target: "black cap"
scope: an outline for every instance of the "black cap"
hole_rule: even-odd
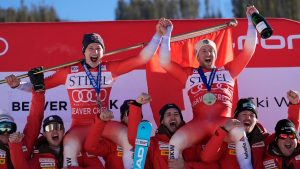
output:
[[[122,120],[126,113],[127,112],[129,111],[129,103],[133,102],[136,100],[128,99],[130,100],[125,100],[121,106],[120,109],[120,116],[121,114],[120,119]]]
[[[165,112],[169,109],[172,108],[178,109],[176,110],[179,112],[181,120],[184,121],[183,118],[181,110],[176,104],[170,103],[171,104],[167,104],[162,107],[159,112],[160,116],[160,121],[161,123],[164,117]]]
[[[287,119],[283,119],[279,121],[278,121],[275,128],[275,132],[276,140],[280,134],[295,134],[297,136],[296,130],[294,125],[293,122]]]
[[[56,122],[57,123],[64,125],[63,121],[61,117],[57,115],[52,115],[48,116],[48,117],[44,119],[43,124],[43,129],[45,132],[45,126],[49,125],[48,124]]]
[[[253,99],[247,98],[243,98],[239,100],[237,104],[237,106],[234,113],[234,117],[236,118],[240,112],[245,111],[243,110],[248,110],[253,112],[255,115],[257,119],[258,116],[257,115],[258,113],[256,109],[256,107],[252,100]]]
[[[88,33],[90,34],[86,34],[83,36],[82,45],[82,51],[84,54],[87,47],[90,43],[98,43],[102,46],[103,50],[105,49],[104,42],[102,38],[99,34],[95,33]]]

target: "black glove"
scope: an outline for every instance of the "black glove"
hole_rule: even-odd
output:
[[[33,86],[34,90],[34,91],[39,92],[43,91],[45,90],[44,79],[44,74],[42,73],[35,74],[33,73],[39,72],[44,69],[41,67],[36,67],[38,68],[34,68],[30,70],[29,69],[28,75]]]

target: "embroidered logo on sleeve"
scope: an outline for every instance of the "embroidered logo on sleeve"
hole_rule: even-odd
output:
[[[39,158],[40,166],[40,167],[45,169],[45,168],[49,169],[53,168],[54,169],[56,165],[55,164],[55,159],[51,158]]]
[[[6,164],[6,152],[2,150],[0,150],[0,165],[5,164]]]
[[[265,145],[264,141],[262,141],[260,142],[254,143],[252,146],[252,148],[264,147]]]
[[[117,155],[118,157],[122,157],[123,155],[123,148],[122,147],[118,145],[117,148]]]
[[[164,142],[159,141],[158,143],[159,145],[160,155],[163,156],[168,156],[169,154],[169,144]]]
[[[228,146],[228,154],[231,155],[236,155],[235,144],[233,143],[229,143]]]
[[[274,159],[270,159],[272,160],[263,161],[263,166],[264,164],[265,169],[277,169],[277,167],[275,163]]]
[[[71,73],[75,73],[79,71],[79,67],[77,66],[71,66]]]

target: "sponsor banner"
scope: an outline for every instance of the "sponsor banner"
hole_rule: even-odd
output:
[[[289,90],[295,90],[300,91],[300,67],[283,67],[281,68],[246,68],[241,74],[238,79],[238,93],[240,98],[251,97],[257,107],[258,113],[258,120],[269,132],[273,132],[276,124],[279,119],[287,118],[288,105],[287,92]]]
[[[12,74],[19,75],[25,73],[31,68],[39,66],[50,67],[83,58],[81,50],[81,41],[84,33],[95,32],[100,33],[105,42],[106,52],[150,41],[151,37],[155,32],[155,25],[157,21],[153,20],[149,21],[120,21],[98,22],[73,22],[51,23],[0,23],[0,79],[4,79],[5,76]],[[300,90],[299,86],[300,78],[300,60],[299,56],[300,50],[300,26],[299,22],[283,19],[275,19],[269,18],[268,20],[274,30],[273,36],[268,39],[261,39],[259,36],[256,50],[252,59],[245,70],[243,71],[238,79],[238,91],[239,97],[253,97],[259,112],[259,120],[269,131],[273,131],[274,126],[279,119],[286,118],[287,108],[286,92],[290,89]],[[147,80],[149,75],[146,72],[150,66],[142,66],[141,68],[121,76],[114,82],[110,98],[110,107],[114,113],[115,119],[120,120],[119,109],[125,99],[136,99],[141,92],[148,92]],[[23,129],[30,105],[31,93],[24,92],[10,89],[6,84],[1,84],[0,89],[1,99],[0,108],[5,109],[13,115],[17,122],[19,132]],[[45,116],[52,114],[57,114],[63,117],[67,128],[70,126],[71,118],[71,112],[67,92],[64,86],[60,86],[47,91],[46,96]],[[208,19],[206,20],[172,20],[174,27],[173,35],[176,35],[217,25],[222,24],[229,21],[229,19]],[[236,55],[242,50],[247,28],[247,19],[238,19],[239,25],[232,29],[234,53]],[[186,91],[183,89],[184,107],[183,114],[186,121],[192,120],[191,107]],[[129,57],[134,57],[140,52],[141,48],[135,50],[113,55],[106,57],[106,60],[110,60],[123,59]],[[143,106],[143,112],[144,118],[152,122],[154,130],[156,128],[151,109],[149,104]],[[173,86],[176,85],[175,79],[167,79],[169,84]],[[165,104],[163,97],[157,102],[160,104]],[[160,88],[161,84],[151,84],[156,88]],[[76,72],[78,68],[74,67],[72,71]],[[54,72],[48,72],[47,76]],[[164,78],[164,74],[161,75],[160,78]],[[161,96],[166,96],[162,92]]]
[[[120,107],[125,99],[135,99],[143,92],[147,92],[146,79],[146,75],[144,70],[136,70],[121,76],[114,82],[114,86],[112,89],[110,99],[110,107],[114,114],[114,120],[120,120]],[[11,113],[18,125],[18,131],[22,131],[24,127],[27,116],[29,112],[31,99],[31,93],[29,92],[21,91],[17,89],[12,89],[6,84],[2,84],[0,88],[1,97],[7,99],[1,99],[0,106],[1,109],[10,113]],[[56,114],[62,117],[65,123],[64,123],[67,129],[71,126],[71,112],[70,105],[67,92],[65,86],[59,86],[55,88],[46,91],[45,117],[51,114]],[[142,108],[144,119],[147,119],[152,122],[153,125],[156,129],[156,126],[152,116],[150,105],[146,103]],[[12,72],[6,73],[0,72],[0,79],[13,73],[19,75],[27,72]],[[47,72],[45,75],[46,77],[54,72]],[[29,81],[29,79],[27,78],[21,81]]]

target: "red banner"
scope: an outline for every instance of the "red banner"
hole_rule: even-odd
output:
[[[93,32],[98,32],[103,38],[107,52],[122,48],[124,48],[149,41],[155,32],[155,26],[158,20],[152,20],[148,21],[117,21],[95,22],[73,22],[51,23],[0,23],[0,61],[1,65],[0,69],[2,78],[11,73],[24,72],[33,67],[40,66],[48,67],[57,65],[83,58],[81,51],[81,42],[83,34]],[[247,67],[248,70],[242,72],[238,85],[239,91],[239,95],[253,97],[257,99],[257,105],[263,108],[270,107],[271,103],[271,98],[275,98],[274,104],[279,106],[283,105],[278,95],[273,94],[280,90],[280,96],[284,95],[286,89],[281,86],[286,86],[290,88],[294,84],[299,86],[297,73],[300,66],[300,26],[299,22],[285,19],[274,19],[268,18],[268,21],[274,30],[273,36],[268,39],[261,39],[259,36],[257,47],[254,55]],[[173,78],[160,74],[154,74],[150,71],[147,71],[146,78],[140,77],[143,72],[137,72],[138,76],[136,76],[139,81],[132,85],[133,81],[122,81],[122,76],[119,80],[123,82],[118,89],[118,94],[123,88],[135,90],[137,84],[145,85],[147,90],[151,92],[153,88],[163,92],[173,88],[177,88],[181,86],[175,82]],[[172,35],[177,35],[217,25],[223,24],[230,19],[207,19],[205,20],[172,20],[174,27]],[[239,25],[232,29],[232,43],[235,57],[242,48],[247,29],[247,19],[238,19]],[[182,102],[183,92],[173,94],[171,98],[163,93],[158,93],[161,97],[153,103],[158,107],[152,110],[156,112],[159,106],[168,101],[173,101],[183,107]],[[134,50],[113,55],[105,59],[122,59],[128,57],[135,57],[142,48],[139,48]],[[53,101],[48,104],[53,103],[52,109],[58,109],[64,112],[66,96],[60,101]],[[5,98],[11,98],[13,91],[3,84],[0,88],[1,96]],[[274,89],[274,82],[277,84],[275,89],[264,95],[265,89],[256,90],[256,88],[264,85],[266,80]],[[138,70],[153,70],[157,64],[156,58]],[[8,111],[15,111],[12,102],[17,100],[6,99],[3,103],[2,107],[7,107]],[[185,65],[190,65],[195,63],[185,60],[183,55],[178,55],[178,57],[173,59]],[[276,78],[274,74],[270,73],[274,68],[285,68],[283,69],[275,69],[283,74],[276,82],[270,78]],[[264,75],[262,79],[256,80],[253,85],[248,81],[250,76],[253,79]],[[122,103],[122,99],[128,97],[117,95],[112,98],[123,98],[116,102],[117,107]],[[160,83],[155,83],[155,79],[162,79],[170,85],[163,85]],[[255,90],[259,91],[259,96],[254,96]],[[191,46],[186,46],[186,50],[193,50]],[[263,97],[266,104],[260,102]],[[14,97],[20,100],[23,96]],[[25,104],[25,102],[21,102],[17,104]],[[28,106],[26,101],[25,109]],[[189,54],[189,58],[194,57]],[[62,97],[52,97],[56,99]],[[172,44],[172,49],[175,51]],[[58,108],[55,105],[59,104]],[[130,92],[128,89],[128,96]]]

